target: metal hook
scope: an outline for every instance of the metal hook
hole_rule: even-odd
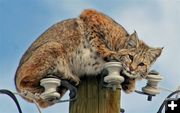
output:
[[[77,99],[77,88],[69,83],[69,82],[65,80],[61,80],[61,82],[62,86],[63,86],[70,90],[69,97],[70,95],[70,99],[64,100],[59,100],[55,102],[57,103],[65,102],[72,101],[73,101]]]

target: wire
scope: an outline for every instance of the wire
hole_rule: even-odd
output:
[[[15,95],[24,96],[28,97],[28,98],[32,99],[32,100],[36,106],[39,112],[39,113],[43,113],[41,111],[41,109],[35,99],[35,98],[39,98],[37,96],[29,92],[25,91],[21,92],[22,93],[12,92],[10,91],[5,89],[1,89],[3,90],[0,90],[0,93],[4,93],[8,95],[12,98],[15,98],[13,100],[16,101],[14,100],[16,97],[15,96]],[[17,100],[18,99],[16,99],[17,103],[16,105],[17,105],[19,112],[20,113],[22,113],[20,106]],[[13,96],[13,97],[10,96],[14,95]],[[15,101],[15,103],[16,103],[16,102]],[[19,107],[18,108],[18,106],[19,106]]]
[[[19,113],[22,113],[22,111],[18,101],[14,94],[10,91],[5,89],[0,89],[0,93],[5,94],[6,94],[11,97],[14,101],[18,109]]]
[[[24,91],[20,93],[14,92],[14,94],[22,96],[25,96],[29,98],[33,101],[37,108],[39,112],[39,113],[43,113],[41,111],[41,109],[35,99],[37,99],[35,98],[39,99],[39,97],[32,93],[27,91]]]
[[[33,101],[35,104],[39,112],[40,113],[42,113],[40,108],[37,102],[33,99]]]
[[[159,87],[161,90],[169,92],[174,92],[174,91],[164,87]]]
[[[180,94],[180,93],[177,93],[176,98],[178,98]],[[177,90],[180,90],[180,86],[178,86]]]
[[[171,97],[176,94],[180,93],[180,90],[177,90],[168,95],[161,105],[157,113],[162,113],[162,109],[163,109],[166,102],[166,98],[167,99]]]

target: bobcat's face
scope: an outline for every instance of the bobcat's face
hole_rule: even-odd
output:
[[[121,62],[123,66],[123,69],[122,74],[123,74],[131,78],[136,78],[134,77],[140,78],[145,77],[147,74],[150,67],[156,60],[160,55],[162,50],[162,48],[152,48],[148,46],[143,42],[139,40],[138,40],[136,32],[130,36],[128,41],[125,46],[125,49],[121,50],[122,55],[120,59]]]

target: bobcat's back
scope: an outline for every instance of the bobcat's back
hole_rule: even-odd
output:
[[[62,44],[63,47],[66,48],[65,52],[68,53],[72,52],[81,42],[83,37],[82,22],[81,23],[79,19],[74,19],[76,18],[72,19],[65,20],[56,24],[55,24],[44,32],[41,36],[34,41],[25,53],[21,59],[20,64],[24,63],[33,53],[33,52],[44,44],[50,42],[56,42]]]

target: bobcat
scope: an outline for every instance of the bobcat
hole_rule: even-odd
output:
[[[60,77],[62,79],[66,80],[75,85],[78,85],[82,76],[96,76],[101,73],[102,70],[105,63],[112,60],[115,60],[122,63],[123,69],[121,73],[125,78],[125,80],[122,84],[122,88],[125,92],[129,93],[134,91],[135,87],[136,78],[142,78],[146,76],[150,67],[156,60],[161,54],[162,48],[154,48],[150,47],[138,38],[137,33],[128,34],[126,30],[112,19],[104,14],[92,9],[87,9],[80,14],[79,18],[75,18],[62,21],[56,24],[51,27],[45,32],[30,46],[21,59],[15,76],[15,82],[18,92],[23,92],[21,91],[26,90],[34,94],[43,92],[43,88],[40,84],[40,80],[48,75],[52,75]],[[41,99],[37,99],[38,104],[42,107],[47,107],[53,104]],[[62,97],[66,90],[60,87],[58,90]],[[25,97],[23,97],[27,100],[32,101]]]

